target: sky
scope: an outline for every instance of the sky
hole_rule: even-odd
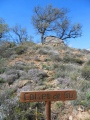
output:
[[[0,17],[4,19],[7,24],[11,27],[12,27],[17,24],[20,24],[21,26],[26,28],[30,36],[33,36],[33,40],[36,42],[40,42],[40,37],[36,32],[31,22],[31,18],[33,14],[33,8],[39,5],[43,7],[49,4],[52,4],[54,8],[55,7],[60,8],[65,8],[69,9],[70,13],[69,11],[68,15],[72,23],[79,23],[83,26],[82,29],[82,37],[81,37],[74,39],[69,39],[67,44],[71,47],[81,49],[90,49],[90,0],[0,0]]]

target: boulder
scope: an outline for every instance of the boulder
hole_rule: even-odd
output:
[[[45,37],[45,44],[49,44],[47,43],[52,44],[64,44],[63,40],[60,39],[54,36],[49,36]]]

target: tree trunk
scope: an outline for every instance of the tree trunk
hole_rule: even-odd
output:
[[[45,34],[41,33],[41,40],[42,46],[44,43],[44,35]]]

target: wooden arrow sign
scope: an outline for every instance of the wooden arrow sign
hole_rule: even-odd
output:
[[[26,92],[28,91],[21,92],[20,97],[20,101],[23,102],[46,102],[46,120],[51,120],[51,101],[60,101],[71,100],[75,100],[77,97],[77,92],[74,90],[60,90],[56,91],[33,91],[35,92],[30,91]]]
[[[52,101],[60,101],[71,100],[75,100],[77,96],[77,94],[75,90],[60,90],[58,91],[38,91],[34,92],[30,91],[26,92],[28,91],[24,92],[26,91],[22,92],[21,91],[20,97],[20,101],[23,102],[37,102]]]

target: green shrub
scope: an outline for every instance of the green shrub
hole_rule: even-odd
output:
[[[71,75],[71,79],[76,81],[78,76],[79,76],[79,75],[75,73]]]
[[[1,71],[0,69],[1,73],[0,74],[4,73],[5,70],[7,66],[8,62],[7,63],[8,59],[4,58],[3,58],[1,59],[0,60],[0,67]]]
[[[0,74],[4,73],[6,69],[6,68],[1,67],[0,70]]]
[[[50,61],[52,60],[50,59],[52,58],[48,57],[44,59],[45,62]]]
[[[41,49],[41,46],[37,45],[33,45],[32,48],[32,50],[36,50],[34,51]],[[38,50],[38,52],[39,52],[39,51]]]
[[[0,78],[0,83],[4,83],[5,82],[3,78]]]
[[[82,77],[84,77],[84,79],[89,80],[90,80],[90,66],[84,66],[81,73]]]
[[[37,108],[37,119],[40,120],[44,119],[43,111],[42,106],[43,108],[43,104],[39,103],[22,103],[15,101],[18,103],[14,104],[16,103],[12,104],[8,103],[9,105],[8,106],[8,110],[6,110],[7,114],[6,112],[6,116],[5,120],[35,120],[36,118],[36,106]]]
[[[52,61],[58,62],[62,61],[60,57],[58,57],[60,56],[56,54],[55,56],[55,54],[51,54],[50,57]]]
[[[3,57],[8,57],[12,55],[10,54],[14,54],[12,52],[14,51],[13,48],[15,45],[13,42],[9,42],[5,41],[1,43],[0,46],[0,56]]]
[[[15,88],[11,88],[7,89],[6,86],[2,92],[1,94],[0,92],[0,105],[4,103],[5,101],[6,100],[11,98],[14,94],[12,93],[15,93],[18,88],[18,86],[13,87]],[[3,79],[2,78],[2,80],[3,80]]]
[[[90,94],[86,95],[86,93],[84,93],[80,92],[80,93],[75,101],[73,101],[73,102],[75,106],[80,105],[81,105],[85,108],[87,109],[90,108]]]
[[[90,100],[90,92],[88,93],[87,94],[87,99]]]
[[[47,49],[43,48],[40,48],[38,51],[39,54],[44,55],[49,53]]]
[[[59,69],[56,69],[55,75],[54,73],[53,76],[54,79],[61,77],[61,78],[65,78],[67,76],[67,72]]]
[[[86,63],[87,66],[90,66],[90,61],[89,59]]]
[[[15,50],[13,48],[9,48],[3,52],[2,57],[5,58],[9,58],[10,56],[15,54]]]
[[[23,45],[29,47],[27,46],[31,47],[35,45],[36,44],[32,41],[26,41],[22,43]]]
[[[50,66],[45,64],[42,64],[42,68],[48,70],[50,70]]]
[[[78,58],[65,57],[64,56],[63,60],[65,63],[69,63],[68,62],[80,64],[82,65],[84,62],[84,61]]]
[[[56,101],[55,107],[56,109],[60,109],[63,105],[63,102],[59,102],[61,101],[57,102]]]
[[[63,78],[67,77],[68,76],[66,72],[61,72],[57,70],[55,74],[53,74],[53,78],[55,79],[60,77]]]
[[[2,50],[2,51],[7,49],[10,48],[14,48],[12,47],[16,46],[14,42],[13,42],[4,41],[0,43],[0,50]]]
[[[23,46],[18,46],[16,49],[16,54],[18,54],[19,55],[24,53],[27,49],[27,47]]]

